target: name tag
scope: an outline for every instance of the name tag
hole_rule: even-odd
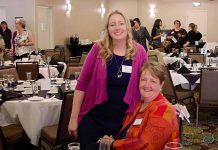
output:
[[[142,121],[142,119],[136,119],[133,124],[134,125],[140,125]]]
[[[132,73],[132,66],[130,66],[122,65],[122,72],[127,73]]]

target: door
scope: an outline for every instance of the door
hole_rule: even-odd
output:
[[[52,8],[48,7],[41,6],[37,6],[37,32],[38,38],[37,36],[38,42],[38,48],[43,49],[50,49],[54,48],[53,28],[52,19]]]
[[[188,27],[189,23],[193,23],[197,25],[198,27],[198,31],[201,32],[203,41],[207,41],[207,11],[205,10],[197,10],[193,11],[189,11],[187,14],[186,19],[186,26],[188,30]]]

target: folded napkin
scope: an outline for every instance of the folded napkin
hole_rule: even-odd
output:
[[[178,61],[175,61],[175,62],[171,64],[167,64],[170,71],[171,70],[175,70],[178,64]]]
[[[179,54],[175,53],[174,52],[171,56],[170,54],[170,57],[175,57],[173,56],[178,57],[179,57]]]
[[[191,71],[187,68],[184,66],[182,66],[177,72],[177,73],[182,74],[187,73],[191,73]]]
[[[15,98],[22,97],[22,94],[20,93],[15,92],[11,91],[6,91],[3,89],[1,89],[0,92],[1,95],[2,93],[2,100],[7,100]]]
[[[208,57],[216,57],[218,56],[214,53],[210,53],[212,54],[208,55]]]
[[[193,59],[192,64],[195,63],[200,63],[196,60],[194,60]]]
[[[181,58],[187,63],[188,63],[188,57],[187,56],[185,57]]]

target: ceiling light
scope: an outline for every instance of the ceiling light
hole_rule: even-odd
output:
[[[198,7],[202,4],[199,2],[193,2],[193,6],[196,7]]]

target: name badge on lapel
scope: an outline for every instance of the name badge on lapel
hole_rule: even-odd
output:
[[[142,121],[142,119],[135,119],[134,123],[132,124],[135,125],[140,125]]]
[[[127,73],[132,73],[132,66],[130,66],[122,65],[122,72]]]

